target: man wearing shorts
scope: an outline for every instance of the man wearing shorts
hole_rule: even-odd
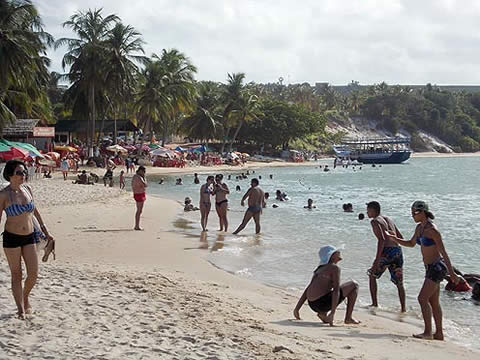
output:
[[[406,296],[403,284],[403,256],[401,248],[396,242],[385,236],[385,232],[388,231],[395,233],[398,238],[404,239],[393,221],[389,218],[380,214],[381,209],[379,202],[373,201],[367,204],[367,212],[368,216],[371,220],[371,224],[373,232],[378,240],[376,256],[371,268],[368,270],[370,290],[373,307],[378,307],[377,292],[377,281],[388,268],[391,281],[397,286],[402,312],[406,312],[405,300]]]
[[[139,166],[135,174],[132,178],[132,189],[135,201],[136,201],[135,228],[133,229],[138,230],[142,230],[140,227],[140,217],[143,209],[144,203],[146,200],[146,192],[147,182],[145,176],[146,170],[144,166]]]

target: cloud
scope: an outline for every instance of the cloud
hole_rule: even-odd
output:
[[[282,76],[286,82],[329,82],[335,84],[345,84],[355,79],[364,84],[384,81],[403,84],[479,84],[480,74],[476,69],[476,60],[479,56],[477,21],[480,11],[480,2],[469,0],[460,2],[452,0],[421,1],[407,0],[353,0],[349,1],[335,0],[157,0],[86,0],[82,1],[62,0],[34,0],[42,16],[47,31],[56,37],[75,36],[60,25],[76,11],[103,6],[105,14],[115,13],[143,34],[147,54],[160,53],[163,48],[175,48],[185,53],[198,68],[197,79],[225,81],[228,72],[246,72],[248,81],[275,82]],[[61,71],[61,59],[65,49],[49,52],[52,59],[52,70]]]

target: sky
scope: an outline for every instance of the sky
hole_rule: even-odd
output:
[[[76,36],[67,28],[61,25],[75,12],[102,7],[105,15],[115,13],[125,23],[134,27],[144,36],[146,54],[161,53],[162,49],[177,49],[187,55],[198,69],[197,79],[225,82],[228,73],[244,72],[248,81],[263,83],[277,82],[283,77],[283,83],[326,82],[337,85],[347,84],[354,80],[364,85],[385,81],[389,84],[458,84],[469,85],[480,84],[480,70],[478,66],[480,53],[480,1],[472,0],[248,0],[33,0],[42,17],[46,30],[56,38]],[[49,50],[52,63],[51,70],[62,73],[61,60],[66,49]]]

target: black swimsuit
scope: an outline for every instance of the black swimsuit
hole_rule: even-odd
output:
[[[223,200],[219,202],[216,202],[216,206],[220,207],[223,203],[228,203],[228,200],[226,199]]]

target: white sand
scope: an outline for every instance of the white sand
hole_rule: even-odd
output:
[[[171,231],[171,223],[180,207],[176,202],[148,197],[142,222],[146,231],[132,232],[134,207],[132,196],[101,186],[80,186],[54,179],[34,183],[37,203],[51,232],[57,239],[57,261],[41,264],[39,282],[33,291],[31,302],[37,313],[26,321],[16,320],[14,302],[10,292],[8,268],[4,256],[0,256],[0,359],[121,359],[394,359],[475,359],[480,355],[449,342],[425,342],[411,338],[411,334],[420,330],[417,326],[360,312],[355,315],[363,322],[360,326],[344,326],[341,321],[343,310],[338,311],[336,326],[332,328],[321,324],[307,306],[301,310],[303,321],[292,321],[292,311],[298,295],[252,282],[226,273],[208,264],[197,251],[184,251],[198,244],[198,239],[187,239]]]

